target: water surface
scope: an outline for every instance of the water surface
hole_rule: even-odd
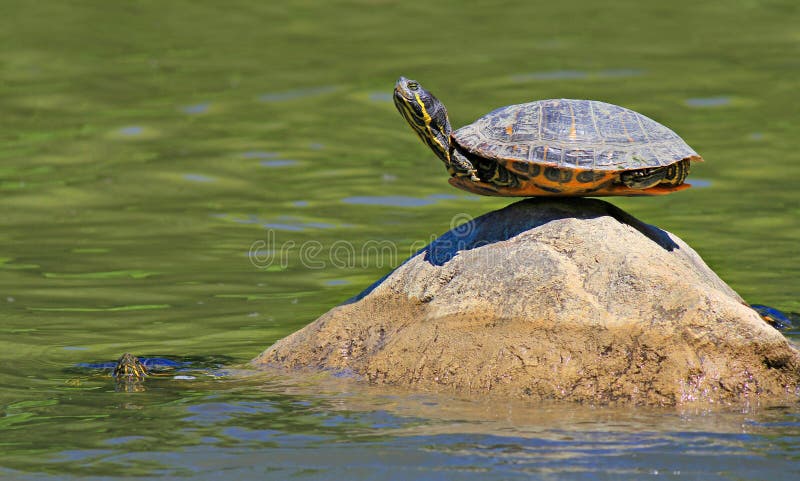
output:
[[[461,126],[499,106],[545,98],[592,98],[633,108],[673,128],[708,160],[693,171],[700,187],[662,198],[612,200],[637,217],[682,236],[746,300],[798,312],[800,139],[797,135],[798,5],[790,0],[759,2],[545,2],[510,4],[343,2],[142,2],[114,5],[104,2],[7,2],[3,11],[13,20],[0,29],[0,378],[0,475],[10,479],[122,479],[194,476],[199,479],[649,479],[798,479],[800,406],[765,409],[753,405],[732,413],[513,404],[360,389],[350,384],[253,372],[245,364],[263,349],[371,284],[436,234],[514,200],[472,197],[449,186],[442,165],[416,138],[387,99],[397,76],[416,77],[447,103],[454,126]],[[141,393],[116,393],[111,379],[69,369],[76,364],[113,360],[125,351],[226,360],[229,376],[155,380]]]

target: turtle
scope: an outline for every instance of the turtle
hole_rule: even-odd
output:
[[[171,377],[175,379],[195,379],[194,374],[200,373],[216,377],[222,374],[214,369],[219,369],[220,365],[214,361],[198,362],[183,360],[176,360],[164,357],[138,357],[133,354],[126,352],[119,357],[116,362],[86,363],[79,363],[77,367],[106,372],[110,371],[114,380],[116,390],[124,392],[139,392],[145,390],[144,381],[150,377]]]
[[[779,330],[788,330],[794,328],[800,320],[800,314],[793,312],[785,313],[775,308],[769,306],[758,304],[751,304],[750,307],[756,311],[761,317],[765,321],[772,326]]]
[[[146,377],[150,375],[150,371],[142,361],[137,357],[130,353],[124,353],[113,366],[112,371],[112,375],[115,381],[116,391],[131,392],[139,392],[145,390],[143,383]]]
[[[112,375],[117,382],[142,382],[148,375],[148,370],[139,358],[130,353],[123,353],[113,368]]]
[[[692,162],[703,161],[702,157],[669,128],[635,111],[619,106],[595,100],[551,99],[501,107],[488,113],[470,124],[453,131],[444,104],[415,80],[400,77],[395,86],[393,99],[397,108],[415,132],[446,166],[453,186],[477,194],[496,196],[578,196],[663,195],[691,187],[685,181]]]

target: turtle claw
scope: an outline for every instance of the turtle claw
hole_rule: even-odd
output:
[[[455,150],[451,153],[450,166],[455,174],[459,176],[469,177],[472,182],[479,182],[482,180],[477,176],[477,171],[471,162],[467,158],[466,156],[457,150]]]

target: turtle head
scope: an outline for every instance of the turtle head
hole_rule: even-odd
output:
[[[143,381],[148,374],[147,370],[143,363],[135,356],[129,353],[125,353],[119,359],[113,371],[113,375],[116,385],[115,390],[123,392],[139,392],[144,391]]]
[[[113,377],[118,381],[141,381],[148,375],[147,370],[141,361],[135,356],[129,353],[124,353],[119,359],[113,370]]]
[[[400,77],[395,86],[393,99],[397,108],[415,132],[434,152],[446,165],[450,166],[450,146],[452,129],[450,124],[445,106],[431,93],[425,89],[416,81]]]

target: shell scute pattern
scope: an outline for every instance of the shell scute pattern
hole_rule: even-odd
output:
[[[576,149],[572,149],[565,152],[564,159],[565,165],[574,166],[584,168],[592,168],[595,163],[595,154],[592,150]]]
[[[619,171],[670,165],[682,159],[699,159],[699,155],[670,129],[647,117],[631,110],[604,102],[585,100],[553,99],[509,106],[497,109],[455,132],[453,136],[457,143],[472,154],[488,159],[493,159],[515,171],[523,172],[519,162],[530,162],[563,168],[587,170]]]

